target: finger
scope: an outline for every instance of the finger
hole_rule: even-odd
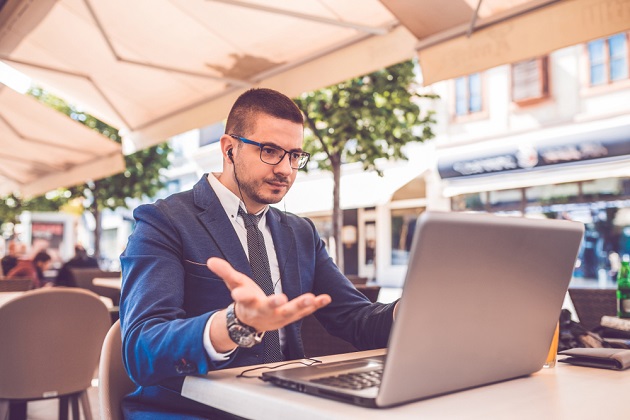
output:
[[[300,299],[297,299],[295,303],[300,307],[304,308],[309,307],[313,307],[317,309],[327,305],[331,302],[331,297],[326,294],[315,296],[311,294],[307,294],[300,296]]]
[[[288,299],[286,295],[284,294],[274,294],[269,296],[269,300],[268,303],[270,308],[274,309],[283,305],[287,303]]]
[[[330,295],[323,295],[315,296],[309,293],[308,293],[295,298],[278,309],[278,313],[286,319],[289,318],[293,321],[304,317],[329,304],[331,300]]]
[[[220,258],[214,257],[208,258],[207,264],[208,268],[224,280],[224,282],[230,290],[232,290],[239,286],[245,285],[253,281],[243,274],[237,271],[226,261]]]
[[[232,299],[236,302],[243,304],[249,304],[254,302],[260,298],[260,293],[256,290],[250,287],[243,286],[239,286],[232,289],[231,293]]]

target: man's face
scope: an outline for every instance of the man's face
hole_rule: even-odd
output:
[[[250,212],[256,212],[265,205],[279,202],[286,194],[296,178],[297,170],[290,167],[289,155],[285,155],[281,162],[276,165],[269,165],[260,160],[261,151],[260,147],[242,142],[234,151],[234,159],[235,173],[240,187],[240,191]],[[258,114],[254,130],[250,133],[233,133],[259,143],[273,145],[289,151],[301,151],[303,140],[303,125],[262,114]]]

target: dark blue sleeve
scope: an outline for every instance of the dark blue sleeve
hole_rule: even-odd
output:
[[[182,238],[174,225],[167,206],[144,205],[137,208],[134,213],[137,223],[121,259],[123,282],[120,311],[123,340],[123,359],[130,377],[139,385],[150,385],[158,383],[167,378],[192,374],[203,374],[213,368],[203,346],[203,332],[207,321],[213,312],[191,315],[184,310],[186,270],[182,262]]]

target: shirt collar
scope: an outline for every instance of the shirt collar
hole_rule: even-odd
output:
[[[221,173],[210,173],[207,177],[209,183],[229,217],[236,218],[238,214],[238,209],[240,205],[246,212],[246,207],[242,200],[219,181],[218,177]],[[265,215],[269,207],[267,204],[257,215]]]

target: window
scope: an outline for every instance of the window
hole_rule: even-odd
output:
[[[549,93],[548,78],[548,56],[531,59],[512,64],[512,100],[517,103],[530,101],[547,97]]]
[[[609,37],[596,40],[588,43],[588,51],[590,74],[590,84],[594,86],[618,81],[629,78],[628,42],[626,33],[622,33]]]
[[[423,209],[419,208],[410,208],[406,209],[395,209],[391,211],[392,241],[391,265],[406,265],[408,262],[412,240],[417,218],[422,213]]]
[[[482,97],[481,76],[479,72],[468,76],[462,77],[455,79],[455,112],[457,116],[465,115],[482,111]]]

